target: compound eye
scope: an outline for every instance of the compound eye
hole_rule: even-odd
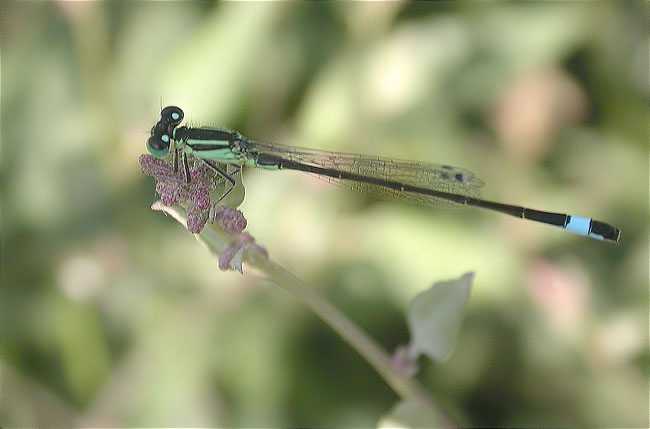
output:
[[[168,134],[164,134],[159,137],[155,136],[151,136],[147,141],[146,146],[149,153],[155,157],[159,158],[163,158],[168,154],[169,150],[170,142]]]
[[[184,116],[184,112],[179,107],[173,106],[169,106],[164,108],[161,112],[161,116],[162,120],[167,122],[174,127],[182,122]]]

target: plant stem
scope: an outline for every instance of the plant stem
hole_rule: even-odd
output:
[[[389,355],[373,340],[346,316],[322,297],[317,294],[296,276],[271,260],[264,254],[252,248],[246,252],[245,261],[249,267],[253,267],[266,278],[284,289],[293,296],[301,301],[325,322],[366,359],[403,400],[418,400],[433,411],[438,419],[437,423],[444,427],[459,427],[458,423],[432,399],[430,393],[423,388],[414,378],[395,370],[392,365]],[[210,251],[218,256],[229,244],[230,236],[216,228],[205,228],[196,235],[197,240],[205,245]],[[161,210],[169,214],[182,224],[186,225],[184,215],[179,208],[165,206],[161,203],[156,203],[151,207],[156,210]]]

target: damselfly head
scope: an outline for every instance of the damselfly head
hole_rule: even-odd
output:
[[[151,128],[151,135],[146,144],[147,149],[150,154],[158,158],[161,158],[168,155],[174,130],[182,121],[184,117],[184,113],[179,107],[173,106],[168,106],[161,110],[161,119]]]
[[[168,154],[171,142],[170,132],[168,131],[170,127],[166,120],[162,119],[154,125],[151,130],[151,135],[147,141],[146,144],[147,149],[151,155],[158,158],[162,158]]]
[[[184,117],[184,112],[179,107],[173,106],[168,106],[161,110],[161,122],[171,126],[173,128],[177,126],[177,125],[181,123]]]
[[[170,144],[170,138],[168,134],[163,134],[155,133],[154,131],[156,127],[153,128],[151,137],[147,140],[146,145],[147,149],[151,155],[158,158],[162,158],[166,156],[169,152]]]

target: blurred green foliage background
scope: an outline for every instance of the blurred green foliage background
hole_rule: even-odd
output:
[[[648,427],[648,59],[647,3],[255,3],[6,2],[2,3],[2,395],[1,426],[372,426],[398,399],[369,366],[332,331],[285,292],[250,275],[218,271],[216,261],[178,223],[148,208],[155,198],[153,179],[141,175],[137,161],[162,105],[181,105],[190,124],[224,126],[256,139],[308,147],[440,162],[471,169],[488,183],[482,195],[488,199],[586,216],[608,221],[624,230],[619,246],[597,242],[553,228],[484,211],[418,207],[375,200],[298,173],[245,170],[247,229],[272,257],[330,299],[389,350],[408,341],[403,313],[408,300],[435,281],[477,272],[468,312],[455,353],[443,364],[424,363],[420,377],[435,398],[469,426]]]

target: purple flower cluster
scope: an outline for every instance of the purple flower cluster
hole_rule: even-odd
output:
[[[202,230],[209,218],[212,205],[210,194],[221,182],[221,178],[216,177],[216,173],[201,162],[194,160],[189,160],[189,165],[191,184],[186,182],[182,168],[174,172],[171,163],[149,155],[141,155],[138,161],[145,173],[155,178],[157,182],[156,189],[163,203],[168,206],[179,205],[187,210],[187,227],[190,232],[197,233]]]
[[[243,215],[243,213],[237,209],[229,207],[217,207],[215,214],[215,218],[223,230],[227,233],[231,234],[238,233],[244,230],[247,224],[247,221]]]
[[[242,231],[247,227],[247,222],[241,211],[230,207],[218,207],[211,201],[210,194],[223,180],[213,170],[196,160],[188,160],[189,164],[191,183],[187,183],[182,169],[174,173],[171,163],[149,155],[142,155],[139,159],[140,165],[145,173],[155,178],[157,182],[156,189],[161,198],[162,203],[167,206],[179,205],[187,211],[187,229],[193,233],[200,233],[207,222],[213,223],[217,222],[225,233],[229,234],[235,238],[221,254],[219,260],[219,268],[223,270],[232,269],[242,273],[242,264],[246,250],[253,249],[266,257],[267,253],[264,248],[256,244],[253,237]]]

